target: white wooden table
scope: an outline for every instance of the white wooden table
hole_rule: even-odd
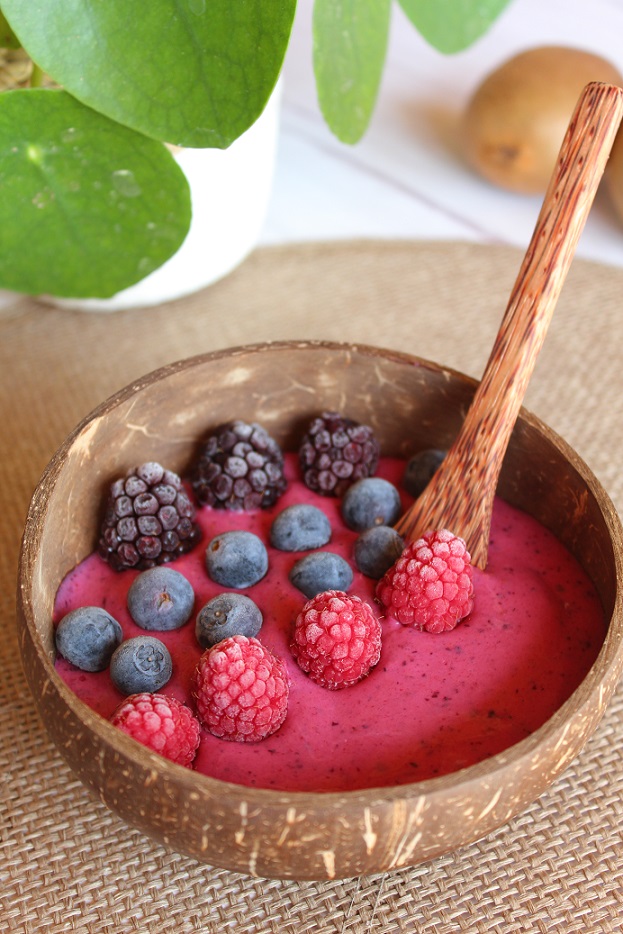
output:
[[[299,0],[292,40],[284,68],[284,90],[278,160],[273,193],[261,243],[267,244],[360,237],[466,240],[527,247],[542,199],[501,191],[476,176],[463,161],[457,138],[460,118],[470,96],[487,73],[515,53],[529,47],[548,44],[575,46],[604,56],[623,72],[623,0],[513,0],[491,30],[469,50],[454,56],[443,56],[426,44],[394,2],[386,70],[372,123],[362,141],[353,147],[338,142],[325,127],[318,107],[312,70],[311,33],[312,0]],[[604,194],[600,192],[581,240],[577,255],[623,267],[623,222],[617,219]]]

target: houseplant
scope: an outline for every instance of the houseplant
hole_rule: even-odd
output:
[[[296,0],[247,0],[233,4],[227,0],[153,0],[130,16],[128,1],[47,0],[0,0],[0,48],[25,59],[28,78],[0,95],[0,288],[66,297],[108,297],[145,278],[177,251],[187,235],[192,214],[188,183],[171,150],[171,145],[193,149],[226,148],[257,121],[274,89],[281,70],[296,9]],[[331,130],[345,143],[355,143],[364,132],[371,115],[383,69],[392,0],[314,0],[314,63],[320,108]],[[425,38],[443,52],[455,52],[474,42],[510,0],[400,0],[401,6]]]

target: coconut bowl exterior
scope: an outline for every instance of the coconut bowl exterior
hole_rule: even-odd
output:
[[[457,432],[474,393],[476,382],[456,372],[408,355],[365,346],[289,342],[242,347],[183,360],[143,377],[101,405],[77,427],[51,460],[33,496],[23,539],[18,585],[18,620],[23,665],[42,719],[54,743],[80,779],[118,815],[162,844],[209,864],[263,877],[290,879],[335,879],[411,866],[479,839],[523,810],[548,787],[580,751],[597,726],[623,669],[623,538],[620,522],[606,493],[577,454],[540,421],[522,409],[507,452],[498,493],[552,530],[586,569],[600,596],[609,628],[599,656],[579,688],[539,730],[506,751],[461,771],[413,784],[340,793],[287,793],[245,787],[208,778],[153,754],[94,713],[71,692],[55,671],[52,614],[56,591],[64,576],[95,548],[102,494],[111,480],[135,464],[156,458],[183,475],[199,440],[210,428],[236,417],[261,422],[284,448],[295,446],[308,419],[323,410],[339,410],[373,427],[385,455],[406,456],[421,447],[448,447]]]

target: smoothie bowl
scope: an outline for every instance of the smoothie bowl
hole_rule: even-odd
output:
[[[132,739],[107,721],[108,709],[81,697],[56,657],[54,634],[55,602],[62,581],[96,549],[105,490],[131,467],[156,460],[185,478],[200,439],[216,427],[237,418],[261,424],[284,451],[296,452],[306,425],[321,412],[339,412],[372,429],[381,449],[381,469],[398,482],[399,466],[417,450],[447,448],[457,433],[475,391],[474,380],[422,359],[369,347],[321,343],[275,343],[233,349],[188,359],[152,373],[113,396],[77,427],[50,463],[33,497],[23,540],[18,595],[20,642],[25,671],[45,726],[72,769],[115,813],[162,844],[212,865],[270,878],[330,879],[411,866],[474,841],[508,821],[541,794],[580,751],[599,722],[623,668],[621,596],[622,570],[621,526],[607,495],[581,459],[540,421],[523,410],[511,438],[498,489],[501,513],[492,533],[491,576],[503,561],[497,551],[515,515],[528,514],[577,567],[589,610],[597,612],[597,622],[587,623],[581,608],[576,631],[526,635],[527,629],[501,655],[496,647],[512,629],[506,608],[526,602],[521,586],[497,593],[496,632],[489,631],[478,615],[479,581],[475,581],[474,613],[450,633],[425,633],[384,620],[382,658],[366,679],[344,690],[306,694],[308,681],[289,656],[285,660],[292,676],[287,722],[266,743],[238,744],[209,737],[193,769],[175,764]],[[399,765],[385,741],[396,723],[414,720],[428,733],[402,752]],[[296,616],[296,590],[264,590],[261,599],[265,620],[290,600]],[[417,669],[405,667],[405,644],[417,660]],[[296,711],[305,708],[307,719],[298,728]],[[290,460],[290,488],[296,489],[295,467]],[[203,556],[210,536],[205,535],[196,552]],[[255,747],[250,758],[238,751],[247,744]],[[374,584],[361,583],[374,603]],[[468,681],[469,701],[457,700]],[[570,667],[549,664],[564,655]],[[286,743],[300,729],[293,751]],[[534,673],[544,659],[542,680]],[[527,711],[536,715],[515,723]],[[563,586],[552,579],[552,592]]]

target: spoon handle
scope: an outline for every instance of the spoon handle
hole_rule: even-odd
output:
[[[442,464],[424,492],[395,527],[408,540],[414,540],[429,529],[445,527],[465,540],[474,564],[484,568],[487,562],[491,515],[496,487],[506,449],[551,318],[602,175],[623,114],[623,90],[615,86],[591,82],[582,93],[566,133],[527,252],[523,261],[485,370],[460,432]]]

